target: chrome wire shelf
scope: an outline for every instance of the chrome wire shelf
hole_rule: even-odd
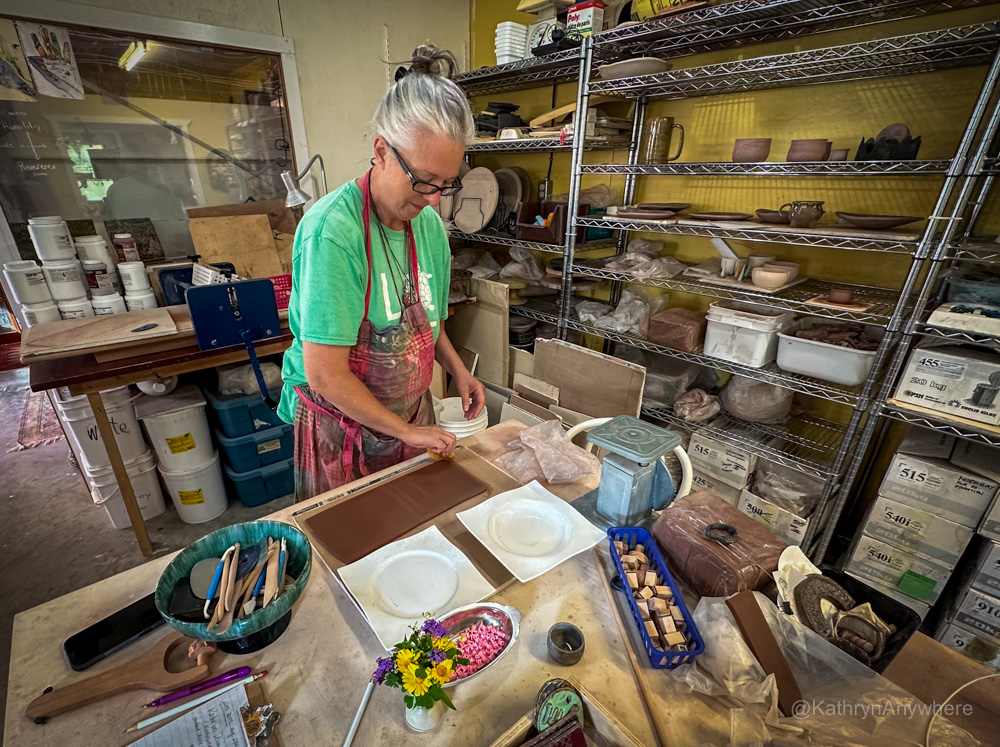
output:
[[[589,87],[592,93],[663,99],[673,99],[849,81],[933,71],[988,62],[998,45],[998,33],[995,23],[981,23],[800,52],[734,61],[684,69],[653,75],[637,76],[615,80],[592,82]]]
[[[654,405],[644,405],[641,410],[644,416],[668,424],[671,428],[701,433],[722,442],[751,450],[762,458],[825,480],[837,476],[833,469],[833,464],[842,440],[844,425],[809,416],[789,420],[784,427],[770,426],[744,421],[728,415],[720,415],[708,423],[692,423],[675,416],[671,409]]]
[[[752,289],[738,289],[713,284],[690,278],[658,279],[640,279],[626,273],[604,269],[600,266],[605,260],[575,262],[572,269],[574,274],[603,279],[637,283],[647,286],[717,298],[751,303],[771,308],[823,317],[886,326],[899,298],[898,291],[884,288],[836,283],[815,279],[811,279],[783,291],[771,294]],[[854,289],[858,305],[872,304],[864,311],[836,308],[807,303],[810,299],[826,295],[833,286]]]
[[[783,371],[773,363],[761,368],[753,368],[742,366],[697,352],[691,353],[680,351],[651,342],[635,335],[614,332],[569,318],[565,323],[568,328],[615,342],[626,344],[641,349],[661,354],[675,359],[694,363],[729,373],[746,376],[753,379],[834,402],[853,406],[859,403],[860,388],[847,387]]]
[[[931,2],[916,0],[885,0],[875,3],[868,0],[736,0],[635,25],[608,30],[594,36],[595,49],[613,48],[617,51],[638,56],[674,57],[761,43],[821,32],[927,15],[968,7],[990,4],[981,0],[952,0],[948,2]]]
[[[458,75],[454,81],[470,96],[490,94],[577,80],[582,50],[578,48],[539,57],[531,57],[504,65],[485,67]]]
[[[581,164],[581,172],[588,173],[614,175],[757,176],[935,176],[947,174],[951,160],[912,160],[908,161],[838,161],[816,162],[768,162],[746,163],[713,162],[691,163],[674,162],[666,164],[635,165],[621,164]]]
[[[500,152],[504,153],[515,152],[571,152],[573,145],[573,139],[569,138],[560,143],[558,138],[531,138],[527,139],[481,141],[470,143],[466,148],[466,153]],[[584,144],[584,150],[588,151],[601,150],[627,150],[629,146],[628,140],[609,141],[588,139]]]
[[[1000,158],[991,158],[985,160],[983,167],[980,173],[985,174],[995,174],[1000,173]]]
[[[912,254],[920,237],[917,233],[912,234],[912,239],[906,240],[895,238],[871,238],[868,232],[858,230],[858,235],[851,235],[851,229],[839,228],[837,234],[829,234],[798,232],[792,229],[747,222],[740,229],[731,223],[725,227],[709,222],[702,224],[596,218],[578,218],[575,225],[601,228],[717,238],[745,241],[787,244],[831,249]]]
[[[549,301],[545,301],[534,298],[529,298],[524,304],[516,305],[510,305],[509,310],[510,314],[527,317],[543,323],[558,324],[559,318],[559,308],[557,304]]]
[[[886,402],[882,409],[882,415],[898,421],[936,431],[944,434],[961,438],[994,447],[1000,447],[1000,433],[993,432],[985,429],[981,430],[970,425],[952,420],[943,415],[939,416],[933,416]]]
[[[991,240],[987,237],[974,237],[969,240],[960,244],[954,248],[951,255],[956,259],[963,260],[993,263],[1000,262],[1000,243]]]
[[[564,247],[560,244],[548,244],[521,240],[505,235],[481,233],[475,233],[471,234],[453,230],[448,232],[449,237],[458,240],[462,240],[473,243],[480,243],[510,247],[519,247],[534,251],[563,255]],[[577,251],[586,251],[616,247],[616,242],[613,238],[591,242],[578,244]]]
[[[964,344],[972,344],[989,347],[995,349],[1000,349],[1000,336],[936,326],[925,322],[921,322],[914,325],[914,333]]]

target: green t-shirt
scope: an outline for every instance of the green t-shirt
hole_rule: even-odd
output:
[[[292,387],[306,385],[302,342],[347,346],[356,345],[359,328],[365,316],[365,295],[368,273],[362,218],[363,203],[361,190],[352,180],[321,199],[305,214],[296,231],[293,248],[292,288],[289,305],[289,325],[295,339],[284,355],[282,375],[284,382],[278,414],[286,422],[293,422],[298,398]],[[420,298],[427,312],[436,342],[442,319],[446,319],[450,280],[451,258],[447,234],[435,210],[426,207],[412,223],[420,273]],[[381,329],[400,323],[401,309],[375,217],[371,214],[372,289],[368,318],[376,328]],[[409,254],[404,232],[385,229],[397,280],[401,282],[399,268],[408,268]]]

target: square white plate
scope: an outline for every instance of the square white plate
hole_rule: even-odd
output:
[[[361,609],[383,646],[388,650],[408,635],[410,626],[422,622],[425,611],[433,616],[486,599],[496,591],[461,551],[446,538],[435,525],[419,533],[386,545],[358,561],[338,569],[339,576]]]
[[[535,480],[529,484],[497,495],[470,509],[457,514],[458,518],[483,545],[521,582],[530,581],[579,553],[592,547],[606,537],[605,533],[593,525],[570,505],[544,488]]]

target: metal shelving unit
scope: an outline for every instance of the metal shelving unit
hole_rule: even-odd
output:
[[[918,412],[890,404],[883,404],[882,409],[882,414],[891,419],[911,425],[914,425],[949,435],[994,447],[1000,447],[1000,434],[983,429],[979,429],[967,424],[949,420],[946,416],[934,417],[922,412]]]
[[[483,68],[458,75],[455,80],[469,96],[493,94],[577,80],[581,55],[581,49],[574,49],[540,57],[532,57],[508,64]]]
[[[743,163],[717,162],[675,162],[664,164],[582,164],[581,169],[582,173],[610,175],[661,176],[811,176],[822,177],[839,176],[852,177],[875,176],[944,176],[952,163],[948,160],[913,160],[896,162],[886,161],[771,162]]]
[[[511,314],[522,316],[541,322],[558,325],[560,321],[559,306],[556,304],[536,298],[528,298],[525,304],[517,305],[512,305],[509,310]]]
[[[466,153],[488,153],[495,152],[500,153],[523,152],[571,152],[573,148],[573,138],[569,137],[562,143],[556,138],[538,138],[511,140],[478,141],[470,144],[466,147]],[[584,150],[588,151],[605,150],[619,150],[628,148],[629,142],[598,140],[587,138],[584,143]]]
[[[510,236],[486,233],[468,233],[455,230],[449,232],[449,238],[475,243],[480,243],[508,247],[508,248],[519,247],[534,251],[562,255],[565,248],[561,245],[549,244],[520,240]],[[587,251],[614,248],[617,243],[613,240],[600,240],[579,245],[578,251]]]

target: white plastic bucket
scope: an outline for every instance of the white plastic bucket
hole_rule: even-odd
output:
[[[74,319],[94,316],[95,314],[92,304],[87,298],[82,298],[69,301],[60,301],[57,305],[62,319]]]
[[[211,432],[203,403],[199,405],[195,404],[174,411],[145,416],[142,421],[145,427],[149,442],[157,453],[161,469],[178,472],[192,469],[204,464],[212,458],[214,448],[211,437]],[[164,396],[161,400],[169,400],[169,396]]]
[[[5,263],[3,273],[7,280],[12,292],[13,298],[18,304],[39,304],[52,300],[43,272],[35,262],[30,260]]]
[[[72,259],[76,256],[72,237],[67,224],[60,216],[43,216],[29,219],[28,231],[38,256],[42,261],[55,261]]]
[[[82,455],[85,468],[94,469],[109,466],[110,461],[95,419],[86,396],[70,397],[61,401],[57,393],[57,411],[68,428],[72,438],[80,448],[76,451]],[[127,461],[140,456],[147,448],[133,405],[134,397],[126,387],[102,393],[106,411],[123,459]]]
[[[94,312],[96,316],[123,313],[127,311],[124,299],[116,293],[108,295],[93,296],[92,300],[92,304]]]
[[[62,317],[56,303],[50,300],[46,302],[35,304],[26,304],[21,307],[22,314],[26,324],[29,327],[45,322],[60,321]]]
[[[126,462],[126,469],[143,519],[148,520],[164,513],[167,508],[156,472],[156,462],[152,451],[148,450],[136,458]],[[111,466],[94,469],[87,469],[87,475],[91,488],[91,494],[95,504],[102,506],[113,526],[118,529],[130,528],[131,524],[122,495]]]
[[[134,311],[157,308],[158,304],[152,289],[148,289],[134,293],[130,291],[126,292],[124,300],[129,311]]]
[[[223,513],[228,506],[228,499],[225,491],[218,453],[214,452],[210,460],[206,463],[184,471],[171,472],[160,468],[160,472],[179,516],[183,522],[194,524],[210,521]]]
[[[42,271],[53,299],[60,301],[74,300],[87,297],[87,288],[80,262],[75,259],[51,262],[43,260]]]
[[[117,267],[123,285],[127,293],[138,293],[151,288],[147,277],[144,263],[140,261],[120,262]]]

